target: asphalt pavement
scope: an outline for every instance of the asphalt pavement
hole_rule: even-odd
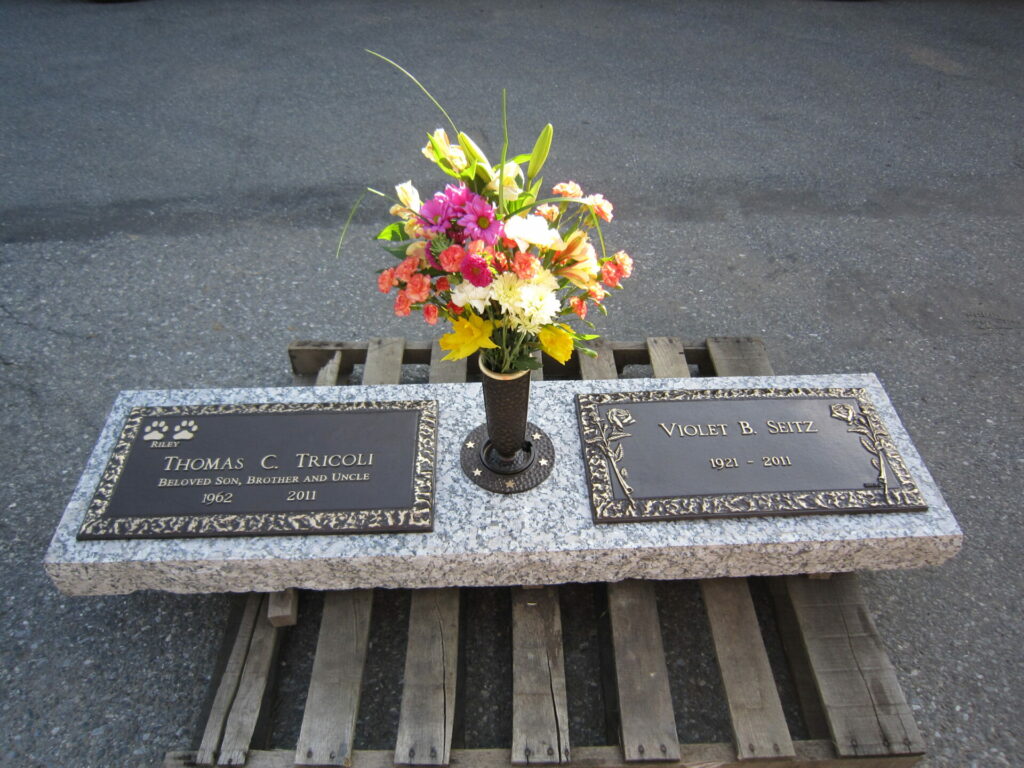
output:
[[[778,373],[876,372],[966,533],[962,553],[939,568],[863,574],[864,589],[929,748],[928,768],[1020,765],[1024,692],[1021,506],[1024,464],[1022,244],[1024,240],[1024,5],[1010,2],[923,2],[526,0],[514,3],[226,0],[110,2],[0,2],[0,473],[0,764],[14,766],[155,766],[166,751],[191,744],[213,669],[228,597],[153,594],[73,599],[58,594],[41,568],[46,547],[118,390],[290,384],[286,345],[293,339],[431,338],[437,331],[412,318],[395,318],[373,279],[384,258],[368,237],[387,220],[386,206],[371,201],[356,215],[342,259],[334,258],[338,232],[359,190],[413,180],[422,191],[442,183],[418,150],[443,119],[415,86],[363,49],[390,55],[412,70],[488,153],[500,150],[500,89],[507,88],[512,148],[525,153],[546,121],[556,127],[548,181],[572,179],[616,204],[608,244],[631,252],[637,271],[598,326],[607,337],[761,335]],[[497,592],[480,601],[478,624],[499,634],[503,599]],[[393,689],[401,683],[385,671],[371,683]],[[364,716],[363,744],[379,738]],[[306,659],[297,640],[285,658]]]

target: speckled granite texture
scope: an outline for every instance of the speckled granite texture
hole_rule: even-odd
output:
[[[291,587],[314,589],[510,585],[622,580],[628,578],[667,579],[906,568],[939,564],[954,555],[961,545],[961,531],[875,376],[851,375],[536,382],[533,386],[530,418],[552,437],[558,462],[550,478],[536,489],[509,497],[488,493],[465,479],[458,464],[460,440],[484,418],[479,384],[123,392],[119,397],[49,547],[44,566],[59,589],[68,594],[118,594],[147,589],[183,592],[271,591]],[[114,441],[130,408],[139,405],[387,400],[436,399],[440,404],[435,524],[433,533],[109,541],[78,541],[74,539]],[[928,504],[928,512],[676,521],[595,526],[591,519],[573,401],[577,392],[770,387],[863,387],[868,390]]]

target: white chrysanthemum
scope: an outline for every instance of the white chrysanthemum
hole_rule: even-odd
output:
[[[526,250],[531,244],[546,250],[561,250],[566,246],[557,230],[550,228],[548,221],[541,216],[533,215],[523,216],[513,216],[505,222],[504,232],[506,237],[515,241],[521,250]]]
[[[451,299],[453,303],[460,307],[464,307],[468,304],[475,310],[480,313],[484,312],[491,297],[491,286],[477,287],[465,280],[452,288]]]
[[[521,310],[521,301],[520,288],[523,283],[513,272],[506,272],[498,276],[491,284],[491,297],[498,302],[503,312],[512,315],[517,315]]]
[[[561,307],[559,299],[553,290],[549,290],[544,286],[531,283],[526,283],[520,289],[520,320],[525,330],[530,333],[537,333],[543,325],[551,323],[557,315]]]
[[[541,267],[537,270],[536,275],[528,282],[550,292],[555,292],[558,288],[558,280],[552,272],[545,268]]]

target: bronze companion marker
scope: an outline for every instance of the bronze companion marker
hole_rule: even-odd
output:
[[[657,391],[577,395],[577,406],[590,499],[595,523],[628,522],[700,518],[827,513],[923,511],[927,506],[864,388]]]
[[[424,532],[433,530],[434,469],[437,437],[437,401],[400,402],[170,406],[132,408],[77,536],[81,539],[158,538],[345,533]]]

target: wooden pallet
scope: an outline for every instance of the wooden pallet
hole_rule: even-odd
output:
[[[512,740],[507,749],[452,749],[459,642],[459,589],[429,589],[412,591],[399,727],[394,750],[354,750],[353,743],[369,634],[372,591],[327,591],[298,744],[294,749],[255,750],[249,748],[270,688],[279,632],[295,618],[295,592],[249,596],[197,752],[168,752],[164,768],[203,765],[382,767],[396,765],[498,766],[567,763],[592,768],[651,762],[709,768],[746,765],[810,768],[897,768],[919,762],[925,746],[864,601],[856,574],[841,574],[825,580],[796,576],[769,579],[782,641],[810,740],[791,740],[746,578],[702,580],[700,586],[729,712],[733,741],[719,744],[679,743],[653,583],[629,581],[607,585],[611,643],[608,676],[618,739],[617,746],[570,746],[558,587],[512,588],[511,609],[513,659]],[[759,338],[710,338],[703,344],[685,344],[674,338],[652,338],[640,344],[598,344],[600,357],[576,360],[535,373],[596,379],[617,377],[627,365],[650,365],[656,377],[687,377],[693,365],[701,375],[763,375],[773,373]],[[347,379],[356,365],[363,365],[363,384],[399,384],[403,364],[428,365],[431,382],[459,382],[467,379],[467,361],[443,362],[437,344],[374,338],[368,344],[298,343],[289,348],[294,374],[328,386]]]

